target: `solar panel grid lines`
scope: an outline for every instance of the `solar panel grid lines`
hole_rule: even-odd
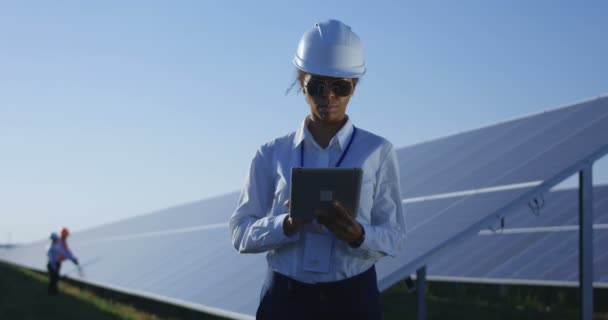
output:
[[[441,277],[464,277],[474,279],[520,279],[517,281],[555,281],[555,277],[546,279],[539,278],[539,272],[552,267],[558,262],[564,260],[564,254],[577,253],[577,204],[577,189],[552,192],[546,196],[548,204],[555,204],[544,209],[539,216],[529,215],[529,209],[522,205],[519,210],[513,213],[512,218],[518,219],[524,216],[532,216],[536,221],[536,225],[516,233],[484,233],[465,241],[443,254],[429,266],[429,274]],[[604,195],[605,198],[596,197],[594,205],[596,219],[608,216],[607,204],[608,192],[608,186],[596,186],[594,191],[596,195]],[[576,280],[578,272],[577,255],[565,264],[557,265],[555,269],[570,275],[564,275],[564,279]],[[481,267],[464,276],[462,273],[470,270],[461,261],[477,261],[479,257],[487,257],[494,254],[496,259],[489,259],[493,263],[488,263],[485,268]],[[608,248],[602,241],[606,241],[603,235],[608,233],[603,224],[594,224],[595,231],[595,248]],[[600,281],[602,274],[607,272],[608,268],[599,268],[605,255],[599,257],[596,251],[595,262],[595,282]],[[531,244],[520,251],[512,244],[518,241],[527,241]],[[564,206],[562,201],[552,201],[556,199],[569,199],[569,206]],[[542,235],[534,238],[535,234]],[[555,226],[549,228],[541,226]],[[543,230],[537,232],[538,227]],[[467,253],[471,256],[462,256]]]
[[[529,118],[538,118],[547,113],[554,113],[564,111],[562,110],[576,108],[581,104],[605,101],[608,97],[608,92],[606,93],[600,94],[593,97],[585,98],[581,99],[555,107],[556,106],[548,106],[543,110],[517,116],[481,126],[471,129],[467,129],[460,132],[457,132],[438,137],[401,148],[403,150],[409,150],[420,147],[426,147],[435,145],[442,141],[468,134],[475,134],[480,131],[485,131],[500,127],[501,125],[510,124],[528,119]]]
[[[567,200],[567,196],[559,197],[553,196],[547,199],[549,206],[543,211],[544,222],[547,225],[559,225],[577,218],[574,214],[577,208],[576,204],[570,206],[562,201],[550,201],[551,199],[558,198]],[[528,243],[527,249],[533,248],[547,238],[554,237],[551,233],[542,233],[537,236],[530,234],[522,234],[521,240],[524,244]],[[505,261],[496,268],[505,267],[508,265],[510,260],[518,259],[527,250],[514,250],[514,252],[501,253],[504,257],[499,258],[495,261]],[[507,251],[515,244],[511,241],[504,249]],[[492,272],[483,272],[488,276],[492,276]],[[529,215],[541,220],[537,217],[529,213]],[[526,257],[526,259],[534,259],[534,257]],[[563,217],[564,214],[567,217]],[[559,239],[559,235],[556,235]]]
[[[546,219],[553,219],[555,214],[554,212],[562,208],[570,203],[570,199],[565,196],[554,196],[550,194],[545,197],[544,205],[538,213],[534,213],[528,205],[522,204],[517,210],[513,210],[508,216],[502,218],[502,225],[500,224],[494,226],[495,231],[494,234],[499,234],[504,233],[504,229],[511,229],[516,228],[519,226],[525,226],[544,225]],[[480,233],[487,231],[485,230],[481,230]],[[497,218],[497,222],[499,222],[498,217]]]
[[[145,287],[152,285],[145,279],[139,281],[145,283],[147,283],[144,287],[133,285],[130,287],[134,287],[139,290],[143,290],[147,292],[157,293],[161,290],[154,286],[152,287]],[[192,296],[188,291],[193,291],[193,286],[197,282],[189,282],[189,290],[177,290],[173,296],[177,298],[181,298],[185,297]],[[221,252],[225,252],[231,250],[228,242],[225,242],[224,248],[218,251]],[[162,279],[164,279],[160,281],[165,281],[165,278],[157,273],[158,268],[156,268],[156,271],[150,271],[150,273],[157,276]],[[199,297],[195,296],[193,300],[202,302],[206,302],[204,298]],[[162,289],[163,294],[167,294],[163,285],[161,285],[158,287]],[[197,271],[198,278],[201,278],[201,273]],[[226,300],[229,296],[224,295],[222,299]],[[124,240],[127,242],[131,242],[135,239]],[[162,236],[163,240],[161,241],[166,241],[166,237]],[[202,267],[208,271],[210,271],[208,267]],[[188,243],[191,241],[182,241],[182,243]],[[212,297],[218,296],[217,294],[213,294]],[[242,261],[242,257],[239,257],[239,261]],[[209,296],[209,290],[207,290],[207,296]],[[118,280],[118,285],[122,284]],[[222,287],[226,287],[225,283]],[[235,258],[237,253],[234,253]],[[192,277],[191,277],[191,279],[197,279]],[[234,287],[232,291],[236,290]],[[179,236],[185,236],[183,235],[176,235]],[[222,279],[219,276],[218,279]],[[218,291],[217,289],[212,291]],[[222,242],[219,243],[222,244]]]
[[[487,210],[489,212],[494,212],[490,209],[496,209],[496,203],[493,199],[505,198],[505,194],[514,197],[523,194],[526,190],[530,190],[533,188],[525,188],[523,189],[515,189],[505,190],[504,192],[496,193],[486,193],[483,197],[470,195],[454,199],[451,203],[445,207],[438,210],[431,214],[426,214],[425,218],[417,223],[416,226],[407,231],[414,232],[421,228],[426,228],[426,225],[454,210],[461,210],[458,212],[463,212],[465,207],[472,205],[466,201],[472,201],[481,202],[477,205],[482,205],[486,203],[490,206]],[[475,221],[481,223],[481,221]]]
[[[583,130],[574,128],[576,134],[568,133],[564,133],[561,135],[568,137],[576,136],[577,139],[589,138],[590,139],[595,137],[594,144],[585,143],[575,146],[579,148],[579,152],[576,154],[583,154],[576,160],[569,160],[575,163],[573,166],[571,163],[570,168],[579,165],[576,163],[583,160],[591,155],[600,155],[607,150],[605,141],[598,141],[597,139],[598,135],[590,134],[588,129],[587,132],[580,131]],[[592,128],[591,133],[594,133],[593,130],[597,130],[600,126],[606,127],[608,124],[604,123],[606,119],[606,108],[603,110],[601,110],[601,103],[599,106],[596,99],[596,104],[592,106],[595,111],[601,115],[595,114],[595,118],[587,120],[594,126],[583,126],[583,129]],[[396,282],[399,278],[404,277],[407,273],[412,271],[412,265],[408,266],[406,265],[395,272],[401,275],[394,275],[390,276],[390,280]],[[456,241],[464,236],[473,234],[473,229],[479,226],[474,223],[472,228],[462,232],[460,235],[451,240],[452,242]],[[515,204],[523,202],[525,197],[518,198],[509,205],[506,206],[499,211],[507,211],[512,209],[513,204]],[[545,148],[539,155],[545,156],[549,153],[548,150],[554,152],[560,148],[551,148],[555,146],[553,143],[550,148],[549,148]],[[563,170],[562,172],[553,172],[553,175],[560,175],[571,174],[574,172],[567,172],[571,168]],[[535,191],[540,192],[544,188],[549,189],[552,185],[547,184],[546,182],[542,189],[540,187]],[[586,110],[591,109],[589,106],[589,102],[585,102],[582,107],[578,106],[579,107]],[[549,178],[551,182],[556,184],[559,180],[555,177]],[[436,251],[429,250],[427,256],[429,257]],[[418,259],[413,262],[422,263],[423,259]],[[536,156],[529,156],[529,158],[537,158],[539,154],[540,153],[536,153]],[[507,174],[503,174],[503,177],[507,175],[510,170],[502,170],[507,172]],[[495,179],[493,184],[499,184]],[[564,140],[562,139],[555,139],[554,137],[550,138],[557,140]],[[573,144],[573,142],[568,140],[569,144]],[[605,101],[599,101],[603,104],[605,104]],[[588,113],[582,113],[586,116],[588,116]],[[581,136],[581,132],[587,134]],[[584,146],[583,150],[579,147]],[[516,182],[519,180],[515,180],[512,182]],[[569,157],[572,158],[572,153]],[[535,179],[539,176],[534,176]],[[482,221],[479,223],[483,223],[483,219]],[[444,245],[448,245],[446,242]],[[602,122],[597,122],[601,120]],[[559,128],[560,130],[563,128]]]
[[[461,199],[449,205],[451,212],[458,212],[459,219],[452,219],[448,225],[441,219],[429,219],[425,220],[426,227],[422,230],[419,223],[416,229],[410,229],[406,249],[402,255],[396,259],[386,259],[377,264],[380,276],[379,287],[384,290],[413,272],[419,266],[428,264],[430,258],[446,247],[450,247],[460,239],[477,234],[480,228],[488,225],[488,221],[493,219],[484,218],[479,219],[479,213],[475,208],[484,208],[484,212],[494,212],[499,209],[500,204],[506,202],[510,199],[520,199],[526,190],[509,190],[496,194],[487,194],[483,197],[464,197],[465,201]],[[448,210],[444,209],[440,214],[444,214]]]
[[[526,237],[525,241],[530,241],[534,240],[529,247],[522,249],[518,259],[507,261],[508,257],[507,250],[503,250],[502,260],[494,261],[495,267],[489,270],[485,270],[484,277],[494,277],[498,278],[502,277],[519,278],[519,274],[516,273],[518,268],[523,271],[528,266],[535,266],[542,259],[537,259],[540,253],[535,251],[535,249],[541,249],[544,254],[552,254],[551,250],[556,247],[558,247],[558,243],[552,242],[555,240],[560,240],[558,236],[554,234],[542,235],[540,234],[535,237]],[[542,248],[547,245],[547,241],[553,245],[551,248]],[[498,242],[506,242],[504,241],[510,238],[504,238],[506,239]],[[549,259],[541,261],[548,261],[546,262],[552,261]],[[513,239],[518,239],[523,237],[517,237]]]
[[[217,315],[230,319],[245,320],[251,320],[255,318],[252,316],[228,310],[225,308],[219,308],[215,306],[206,305],[199,302],[186,301],[172,297],[152,293],[138,290],[137,289],[129,288],[88,279],[84,279],[83,282],[96,286],[123,293],[135,296],[138,296],[175,305],[194,310],[197,310],[208,314]]]
[[[243,287],[252,288],[254,289],[247,292],[243,292],[239,297],[240,298],[238,302],[244,309],[242,310],[256,310],[261,295],[261,291],[263,287],[264,279],[266,275],[266,265],[256,265],[256,269],[252,269],[245,271],[245,274],[249,276],[244,279],[242,283],[241,281]],[[254,299],[250,299],[251,296]]]
[[[516,248],[526,256],[530,260],[519,260],[519,270],[524,270],[528,266],[538,266],[544,263],[553,264],[552,259],[547,259],[547,255],[552,255],[564,249],[562,241],[565,236],[554,233],[545,233],[543,234],[532,234],[515,237],[510,241],[518,241],[524,244],[524,247]],[[501,272],[508,272],[511,277],[518,278],[519,273],[517,268],[508,269],[507,266],[498,270],[482,270],[477,274],[484,273],[486,277],[491,277],[495,274],[500,274]],[[515,253],[512,247],[503,249],[502,256],[493,262],[494,269],[498,266],[510,263],[508,262],[509,254]],[[546,245],[549,243],[551,244],[547,249]],[[528,242],[529,246],[525,246],[526,242]],[[540,249],[540,251],[535,251],[535,249]]]
[[[512,254],[516,254],[522,251],[532,243],[539,241],[539,240],[547,235],[540,234],[529,234],[514,240],[507,243],[497,243],[496,250],[486,251],[486,255],[482,256],[478,255],[477,258],[471,266],[467,270],[463,270],[462,274],[465,276],[469,276],[475,274],[487,274],[492,268],[496,267],[495,261],[503,261]]]
[[[572,211],[568,211],[567,208],[571,209],[577,206],[578,200],[577,195],[572,192],[566,192],[559,191],[555,192],[551,192],[543,196],[544,200],[544,205],[540,210],[538,214],[534,214],[528,206],[524,205],[522,209],[515,211],[506,219],[505,223],[509,228],[541,226],[545,226],[549,225],[549,220],[554,220],[556,215],[566,214],[573,215]]]
[[[442,276],[427,276],[427,280],[433,281],[450,282],[467,283],[486,284],[509,285],[541,286],[560,287],[578,287],[578,281],[575,282],[571,281],[536,280],[525,280],[506,278],[482,278],[464,277]],[[608,284],[604,282],[593,282],[593,288],[608,288]]]
[[[414,193],[418,187],[431,180],[441,179],[445,178],[444,172],[437,172],[437,170],[447,170],[451,167],[446,167],[446,163],[454,165],[462,161],[463,158],[468,157],[471,153],[493,141],[496,135],[502,135],[503,131],[507,131],[518,125],[517,123],[505,124],[503,128],[495,128],[489,133],[484,134],[477,132],[466,133],[461,136],[440,141],[448,145],[444,146],[436,146],[429,155],[419,154],[415,154],[415,158],[401,157],[405,152],[398,153],[402,164],[401,171],[402,180],[406,183],[402,186],[402,193],[408,195],[419,195]],[[433,192],[442,192],[434,187]],[[428,173],[424,175],[418,174],[422,171]],[[480,139],[489,140],[491,141],[479,141]]]
[[[458,191],[446,193],[441,193],[402,199],[402,204],[407,204],[426,201],[451,198],[459,198],[467,196],[473,196],[488,193],[509,190],[527,188],[535,187],[542,184],[542,181],[530,181],[513,184],[494,186],[476,189]]]
[[[486,252],[491,251],[486,248],[498,246],[498,239],[494,237],[489,237],[484,241],[477,242],[474,247],[461,245],[448,250],[437,257],[428,267],[429,275],[434,274],[432,270],[441,270],[449,274],[455,273],[458,268],[466,270],[468,266],[476,260],[472,257],[478,252]]]
[[[222,269],[226,267],[226,263],[214,263],[221,260],[226,250],[230,250],[227,245],[222,249],[219,245],[216,249],[204,255],[198,255],[204,257],[201,259],[195,259],[188,265],[181,269],[173,268],[172,270],[173,274],[168,274],[158,286],[163,288],[165,291],[169,289],[176,292],[185,291],[188,287],[195,286],[189,289],[194,297],[200,295],[199,290],[205,291],[221,285],[223,281],[227,281],[221,277],[213,277],[213,275],[222,275]],[[202,281],[196,279],[205,278],[203,285]]]
[[[432,201],[428,201],[412,203],[403,204],[403,210],[405,211],[406,219],[406,233],[410,234],[411,232],[422,224],[429,215],[431,213],[437,210],[441,210],[449,206],[457,200],[456,198],[449,198],[445,199],[440,199]]]
[[[162,282],[168,276],[178,271],[172,266],[179,266],[184,262],[175,260],[177,259],[184,259],[182,254],[185,244],[185,242],[189,240],[188,237],[180,237],[182,241],[176,241],[172,239],[164,239],[160,241],[162,245],[157,252],[146,261],[137,277],[133,277],[123,280],[123,283],[127,286],[134,286],[136,285],[142,290],[153,292],[159,292],[157,285],[158,282]]]
[[[221,293],[221,295],[217,295],[215,301],[221,302],[227,306],[234,306],[238,305],[247,309],[240,309],[245,313],[254,314],[257,307],[266,269],[264,260],[260,260],[255,263],[251,269],[245,269],[240,272],[232,274],[228,277],[220,280],[220,291],[215,286],[213,289],[213,294]]]
[[[526,188],[524,189],[513,189],[498,193],[488,193],[485,197],[475,196],[467,196],[459,198],[454,201],[448,206],[428,216],[415,227],[410,229],[411,232],[415,232],[421,228],[425,228],[429,224],[444,224],[440,218],[447,215],[455,211],[460,212],[462,216],[468,216],[472,217],[466,221],[461,220],[451,221],[452,223],[460,225],[468,225],[467,223],[472,222],[476,223],[472,231],[472,232],[476,232],[485,225],[490,225],[495,217],[491,217],[480,220],[469,221],[476,218],[476,216],[472,216],[468,213],[473,212],[470,208],[474,206],[486,208],[489,213],[494,212],[500,208],[497,199],[505,199],[511,197],[515,198],[524,194],[533,188]]]
[[[608,230],[603,230],[602,232],[597,234],[594,238],[594,248],[596,248],[594,255],[593,261],[594,265],[594,281],[600,281],[606,278],[606,271],[603,271],[608,269],[608,259],[605,259],[607,255],[608,255],[607,250],[603,250],[600,248],[608,248]],[[602,263],[603,258],[606,260]],[[576,275],[578,276],[578,272]]]
[[[503,235],[510,234],[522,234],[539,233],[543,233],[554,232],[554,233],[570,231],[579,231],[579,225],[566,225],[564,226],[555,226],[541,227],[519,228],[506,228],[495,231],[483,230],[479,232],[479,235],[487,236],[496,233]],[[608,229],[608,224],[593,224],[592,227],[595,231],[600,230]]]
[[[115,274],[113,277],[117,282],[124,286],[132,286],[140,289],[145,289],[148,284],[146,280],[159,266],[166,261],[168,256],[173,248],[172,243],[164,238],[151,238],[147,239],[134,239],[130,241],[122,241],[120,245],[128,244],[131,247],[130,252],[138,252],[138,259],[121,260],[121,267],[115,269]],[[120,259],[118,256],[114,259]]]
[[[480,186],[479,182],[485,179],[479,179],[480,173],[490,176],[498,175],[504,172],[504,169],[495,170],[491,167],[496,166],[496,160],[512,153],[518,154],[517,149],[535,137],[538,132],[542,132],[548,126],[555,123],[559,123],[578,110],[574,109],[567,109],[560,113],[547,113],[542,116],[547,117],[542,122],[538,119],[525,119],[518,123],[513,124],[509,130],[497,137],[493,134],[495,130],[490,132],[480,133],[475,142],[470,144],[458,151],[442,155],[443,161],[447,163],[430,170],[429,174],[423,175],[424,181],[404,190],[404,193],[413,192],[431,193],[431,189],[439,193],[465,189],[471,189],[499,184],[486,180],[488,182]],[[462,183],[470,176],[473,183]],[[532,180],[533,179],[521,179],[513,183]],[[510,167],[511,163],[503,163]],[[437,185],[438,180],[442,183]]]
[[[233,210],[240,192],[232,192],[227,194],[159,210],[145,215],[140,215],[124,220],[106,224],[99,227],[73,233],[72,240],[81,240],[104,239],[115,237],[128,237],[134,234],[151,233],[190,227],[198,225],[206,225],[227,223],[227,217]],[[180,219],[175,219],[172,215],[176,212],[180,212]]]
[[[459,217],[464,221],[450,221],[458,226],[449,226],[457,230],[462,230],[462,224],[471,225],[468,230],[459,234],[452,230],[448,229],[446,230],[452,233],[446,235],[441,233],[433,232],[427,234],[420,230],[416,230],[410,233],[408,238],[409,242],[406,246],[404,254],[396,259],[385,259],[378,264],[379,274],[381,274],[379,281],[379,287],[383,290],[389,287],[414,271],[416,267],[428,263],[428,258],[438,252],[442,247],[451,246],[455,238],[477,233],[481,225],[488,225],[481,221],[470,222],[474,216],[470,213],[475,211],[472,208],[492,206],[487,199],[479,199],[481,197],[469,198],[467,202],[460,202],[460,208],[454,212],[466,213]],[[504,191],[501,195],[493,194],[487,195],[488,197],[511,198],[514,196],[505,194],[516,192],[521,192],[521,190]],[[429,226],[424,229],[430,231],[441,229],[441,223],[437,224],[435,220],[434,226]],[[452,239],[439,244],[434,247],[429,249],[429,243],[437,244],[436,239]],[[468,213],[468,217],[464,216]]]
[[[504,129],[509,130],[532,118],[539,119],[548,115],[559,115],[565,113],[574,111],[582,104],[605,100],[606,95],[601,95],[594,98],[581,100],[575,103],[525,115],[516,117],[470,130],[465,131],[437,138],[402,148],[398,152],[399,158],[402,159],[402,169],[411,171],[415,174],[421,169],[416,164],[425,162],[428,159],[427,154],[431,152],[430,149],[440,150],[444,150],[448,147],[461,144],[452,142],[458,139],[462,140],[477,135],[481,132],[485,135]],[[405,181],[410,177],[401,171]],[[416,157],[408,157],[413,153]]]
[[[538,278],[543,280],[548,279],[552,279],[551,277],[547,277],[547,272],[553,268],[564,268],[560,265],[562,261],[568,261],[565,253],[574,250],[578,250],[577,234],[563,234],[560,236],[554,236],[556,242],[551,244],[551,246],[538,253],[539,259],[535,260],[533,264],[529,264],[525,266],[522,266],[521,270],[516,270],[515,276],[536,275]],[[574,272],[578,273],[578,259],[574,265],[567,264]],[[561,278],[561,280],[566,281],[571,280],[566,278]]]
[[[547,177],[557,174],[560,170],[548,171],[556,166],[551,163],[559,162],[562,168],[568,165],[563,161],[571,161],[572,157],[561,159],[555,155],[566,154],[557,149],[568,142],[568,148],[578,148],[582,143],[576,143],[570,139],[575,133],[559,129],[564,125],[572,125],[573,121],[591,121],[596,123],[600,120],[605,120],[608,111],[592,113],[587,111],[591,108],[581,108],[578,112],[571,112],[568,118],[543,128],[542,135],[535,135],[525,139],[521,138],[513,140],[521,140],[517,148],[510,148],[500,154],[501,161],[493,161],[477,168],[477,174],[470,174],[462,177],[461,183],[465,185],[474,185],[480,174],[488,172],[491,178],[486,181],[491,185],[517,183],[522,181],[535,180],[543,180]],[[577,128],[573,131],[579,134],[583,128]],[[601,113],[600,117],[596,120],[597,113]],[[529,171],[524,176],[521,171]],[[581,150],[580,155],[585,153]],[[496,176],[490,173],[497,173]],[[602,145],[607,145],[606,141]],[[547,154],[549,158],[545,159]]]
[[[537,241],[532,241],[531,236],[533,234],[521,234],[521,238],[525,241],[529,241],[528,247],[521,251],[513,254],[504,261],[501,266],[496,267],[509,269],[510,262],[517,259],[522,260],[516,265],[521,265],[521,263],[531,263],[535,260],[540,259],[544,252],[540,251],[541,255],[535,252],[535,256],[526,256],[526,252],[533,252],[536,246],[542,246],[546,245],[546,242],[553,243],[553,241],[548,241],[547,238],[558,237],[554,240],[559,240],[560,234],[548,232],[544,232],[539,234]],[[547,210],[546,214],[554,219],[544,220],[549,225],[566,223],[577,217],[571,217],[571,220],[566,220],[567,216],[571,216],[576,212],[574,207],[572,210],[562,210],[562,212],[557,211],[553,212]],[[488,271],[487,275],[492,277],[492,273]]]
[[[600,150],[606,152],[606,141],[601,141],[591,132],[586,132],[586,135],[580,137],[574,140],[570,139],[564,144],[557,146],[552,146],[546,149],[542,152],[530,158],[527,162],[534,165],[522,169],[522,172],[529,174],[545,174],[553,176],[563,174],[564,169],[558,170],[554,163],[560,164],[562,168],[581,167],[584,165],[584,158],[589,157],[593,154],[592,149]],[[587,140],[595,138],[595,145],[591,146],[587,146]],[[572,164],[568,163],[564,158],[578,159]],[[570,154],[564,151],[564,147],[570,148]],[[593,128],[598,130],[598,125]],[[605,114],[601,118],[605,120]],[[600,124],[605,126],[605,123]]]
[[[79,243],[82,245],[86,245],[101,242],[109,242],[127,240],[137,238],[155,237],[160,236],[165,236],[175,234],[197,232],[213,229],[227,229],[227,223],[216,223],[214,224],[210,224],[187,227],[172,229],[167,229],[155,231],[137,233],[126,235],[113,236],[101,238],[97,238],[89,240],[80,241]]]
[[[185,268],[188,264],[184,254],[187,250],[181,250],[167,257],[166,262],[154,271],[154,275],[147,285],[150,290],[158,290],[167,291],[167,287],[172,281],[176,286],[174,290],[178,292],[185,291],[188,283],[176,283],[176,278],[185,276]],[[214,261],[222,257],[222,253],[229,249],[227,244],[226,246],[210,246],[200,255],[210,261]],[[200,247],[203,242],[204,244],[206,239],[201,237],[192,237],[192,235],[187,235],[182,239],[174,242],[181,244],[190,243],[192,247]],[[199,266],[211,274],[217,272],[218,266],[211,264],[206,261],[198,260]],[[217,233],[224,231],[216,230],[214,238],[217,238]],[[196,282],[190,284],[195,286]],[[206,276],[205,275],[198,273],[202,276]],[[184,288],[179,286],[184,285]]]
[[[607,270],[608,268],[608,250],[604,250],[606,251],[595,252],[594,264],[594,270],[595,272],[594,277],[595,281],[604,282],[604,283],[608,283],[608,274],[604,272],[599,271],[602,270]],[[601,248],[606,248],[606,246],[605,246]],[[598,267],[600,268],[596,267],[595,266],[600,266]]]
[[[548,278],[559,277],[565,279],[565,280],[576,281],[578,280],[578,268],[568,268],[563,266],[570,266],[574,265],[578,266],[578,238],[572,237],[571,243],[575,245],[565,248],[564,252],[561,253],[566,257],[558,263],[552,265],[542,272],[541,278]],[[594,235],[594,245],[600,240],[608,235],[608,233],[603,232],[598,234]]]
[[[608,224],[608,217],[607,215],[603,215],[603,216],[598,217],[596,221],[599,224],[605,225]]]
[[[555,239],[563,243],[558,242],[550,244],[544,243],[544,247],[550,247],[550,251],[546,249],[540,252],[547,254],[540,259],[533,261],[529,261],[528,265],[523,266],[526,268],[520,271],[510,272],[497,272],[494,270],[492,275],[486,273],[486,270],[478,269],[466,275],[459,274],[460,270],[450,268],[442,270],[441,266],[431,265],[429,270],[433,275],[450,276],[458,275],[460,277],[479,278],[496,279],[505,278],[529,280],[531,281],[535,279],[544,280],[538,276],[539,270],[544,270],[543,264],[550,266],[554,265],[557,258],[557,262],[562,254],[559,250],[563,250],[564,245],[569,245],[576,246],[576,242],[568,243],[564,236],[550,235]],[[506,239],[518,239],[521,235],[510,235],[508,236],[500,236]],[[493,264],[501,266],[502,260],[498,259]],[[487,252],[488,248],[482,248],[480,255]],[[459,250],[473,249],[474,248],[470,245]],[[528,252],[531,254],[539,254],[539,252]],[[566,236],[575,238],[574,234]],[[530,271],[532,274],[528,274],[524,271]],[[525,250],[530,250],[530,248]]]
[[[608,187],[604,186],[600,187],[595,186],[594,191],[594,216],[593,220],[595,224],[600,224],[608,222]]]
[[[219,258],[217,253],[215,252],[208,256],[200,255],[193,251],[185,257],[184,256],[185,261],[181,261],[181,267],[175,269],[175,272],[171,275],[165,278],[159,286],[162,286],[164,291],[171,295],[183,290],[181,286],[188,284],[196,285],[197,274],[199,277],[202,270],[207,270],[211,269],[211,263]]]

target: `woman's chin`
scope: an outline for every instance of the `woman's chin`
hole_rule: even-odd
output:
[[[317,118],[322,121],[326,123],[340,123],[344,120],[345,116],[345,115],[340,113],[334,112],[320,112],[317,114]]]

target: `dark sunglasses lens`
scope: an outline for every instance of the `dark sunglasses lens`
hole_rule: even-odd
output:
[[[334,82],[333,81],[331,88],[335,95],[343,97],[347,96],[351,93],[352,87],[351,83],[345,80],[338,80]]]
[[[324,81],[314,80],[310,80],[306,85],[307,93],[312,96],[317,96],[325,94],[325,90],[326,90]]]
[[[345,80],[337,80],[330,83],[330,88],[336,96],[344,97],[350,95],[352,88],[352,84]],[[312,96],[320,96],[325,94],[326,88],[326,82],[322,80],[311,79],[306,85],[307,93]]]

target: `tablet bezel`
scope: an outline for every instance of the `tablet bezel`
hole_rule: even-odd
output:
[[[357,215],[361,193],[361,188],[363,172],[361,168],[302,168],[296,167],[292,169],[291,181],[290,208],[289,213],[291,217],[306,219],[314,219],[314,209],[320,209],[331,204],[331,201],[336,200],[340,201],[351,213],[355,218]],[[329,195],[328,190],[331,194],[330,202],[327,199]]]

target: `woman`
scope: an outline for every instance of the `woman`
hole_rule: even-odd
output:
[[[268,273],[257,312],[257,319],[381,319],[381,308],[374,264],[384,255],[395,255],[403,248],[405,239],[405,225],[401,204],[398,165],[395,152],[391,144],[385,139],[354,126],[345,110],[365,69],[361,42],[348,26],[337,20],[329,20],[315,25],[303,35],[293,61],[298,71],[298,80],[311,111],[297,131],[262,145],[253,159],[245,186],[229,224],[234,246],[241,253],[267,252]],[[334,202],[332,207],[316,210],[314,220],[303,220],[290,217],[288,212],[292,167],[360,167],[364,173],[358,212],[353,216],[340,202]],[[314,256],[315,264],[306,263]]]

